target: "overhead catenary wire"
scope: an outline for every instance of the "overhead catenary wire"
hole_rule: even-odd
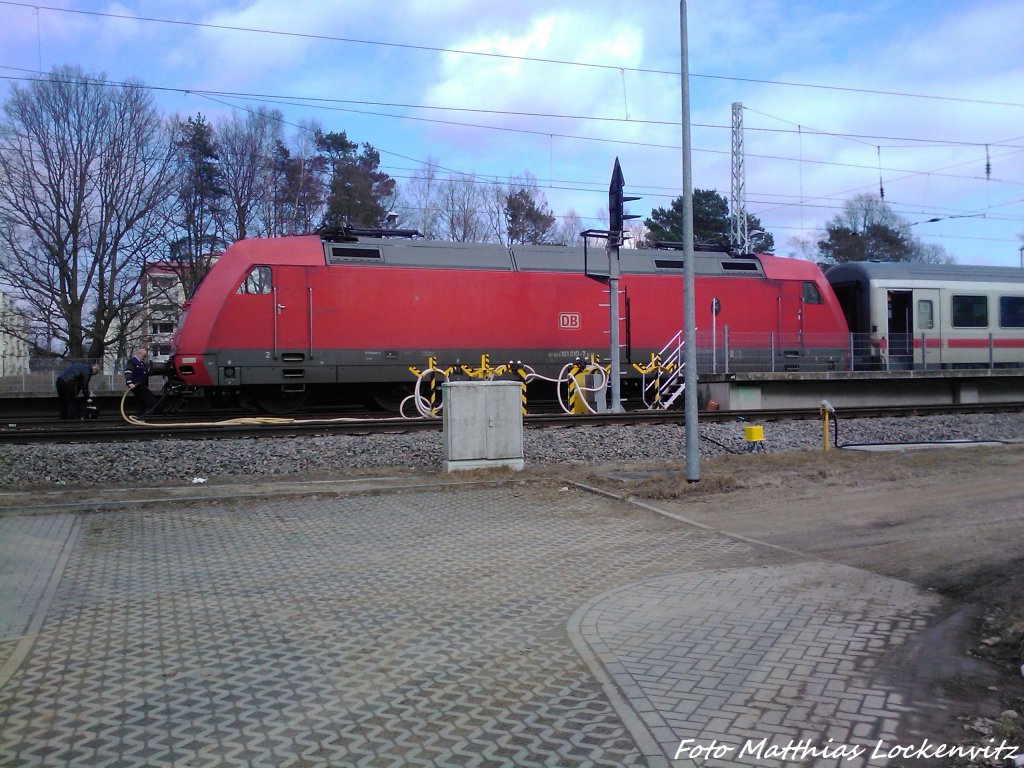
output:
[[[655,149],[680,150],[680,145],[560,133],[543,130],[460,122],[386,113],[369,112],[344,108],[338,108],[308,104],[313,108],[371,116],[432,123],[500,132],[514,133],[544,137],[613,144]],[[804,157],[790,157],[747,152],[745,156],[754,159],[788,161],[811,165],[868,170],[876,170],[879,166],[873,165],[809,159]],[[912,175],[930,174],[937,177],[946,177],[961,180],[984,180],[983,176],[968,176],[957,174],[943,174],[937,170],[925,171],[897,168],[883,168],[888,172]],[[206,98],[229,107],[248,111],[246,107],[216,98],[203,91],[189,90],[190,94]],[[730,150],[723,150],[694,147],[692,151],[700,153],[728,155]],[[1024,181],[1015,181],[1007,179],[987,179],[1005,184],[1024,186]],[[260,103],[281,104],[275,101],[255,99]],[[1014,144],[1007,147],[1016,151],[1024,151],[1024,147],[1018,148]],[[981,146],[984,144],[971,142],[964,146]],[[382,153],[394,154],[386,150],[380,149]],[[456,173],[460,172],[442,168]]]
[[[288,97],[274,97],[190,88],[171,87],[99,80],[95,81],[108,86],[178,93],[204,98],[229,108],[252,112],[251,108],[225,100],[230,98],[250,99],[260,103],[315,108],[361,115],[433,123],[486,130],[548,137],[549,141],[556,138],[658,149],[680,150],[678,145],[572,134],[555,133],[550,131],[443,120],[409,115],[400,115],[328,106],[320,103],[344,100],[310,99],[295,100]],[[926,171],[896,168],[882,168],[879,160],[878,171],[907,174],[904,178],[924,174],[961,180],[982,180],[1010,185],[1024,186],[1023,181],[957,174],[943,174],[939,168]],[[797,162],[803,164],[855,169],[873,169],[877,166],[795,157],[747,153],[747,157],[754,159]],[[820,135],[856,140],[872,137],[866,135],[816,131]],[[905,139],[944,146],[958,145],[951,140],[932,139]],[[695,147],[693,151],[702,153],[728,155],[730,151]],[[515,116],[539,116],[538,113],[526,113],[507,111],[493,111],[493,113]],[[40,81],[38,77],[10,76],[0,75],[0,79]],[[417,159],[377,147],[380,152],[416,162]],[[440,170],[470,176],[474,174],[437,165]],[[1017,151],[1024,149],[1015,144],[999,144],[994,145]],[[962,142],[960,146],[988,146],[983,142]],[[282,123],[300,129],[309,130],[304,126],[281,119]],[[722,128],[727,126],[703,125],[703,127]],[[575,119],[605,119],[565,116]],[[757,130],[781,132],[776,129],[750,129]],[[483,110],[464,110],[452,108],[456,111],[487,111]],[[966,161],[951,167],[970,164]],[[799,129],[793,132],[801,135]]]
[[[595,189],[584,187],[576,187],[554,186],[554,182],[549,180],[548,188],[569,191],[597,192],[604,193],[603,189],[604,183],[594,183]],[[491,184],[492,183],[503,183],[497,180],[492,182],[490,179],[478,178],[474,174],[470,174],[445,168],[439,165],[434,166],[440,169],[448,171],[459,175],[465,177],[467,182]],[[196,93],[195,95],[204,97],[228,107],[241,109],[250,112],[254,111],[250,107],[243,105],[236,105],[208,95],[203,93]],[[834,165],[844,167],[862,168],[866,169],[869,168],[874,169],[875,166],[862,166],[853,164],[839,163],[831,163],[827,161],[808,161],[801,157],[799,160],[802,168],[802,162],[807,162],[813,164]],[[650,197],[664,197],[668,199],[674,199],[679,193],[674,190],[670,193],[664,193],[645,191],[640,187],[637,191],[643,191],[645,196]],[[942,174],[938,171],[929,171],[927,175],[946,176],[953,178],[968,180],[980,180],[980,178],[974,177],[969,177],[953,174]],[[922,173],[920,172],[906,171],[899,169],[885,169],[894,172],[906,173],[908,175],[897,179],[898,180]],[[723,150],[706,150],[696,149],[693,151],[723,154],[727,153]],[[292,123],[282,120],[283,123],[290,125],[299,129],[307,130],[304,126]],[[752,156],[764,159],[794,159],[792,158],[774,158],[770,156],[754,155]],[[828,206],[829,209],[836,210],[842,210],[842,205],[836,206]],[[384,149],[378,150],[383,154],[396,154]],[[403,155],[395,155],[403,158],[415,161],[414,159]],[[1010,240],[1004,239],[993,239],[1000,242],[1007,242]],[[968,164],[965,162],[949,167],[955,167]],[[780,208],[785,206],[775,204],[774,208]],[[1008,184],[1014,184],[1018,182],[1005,181]],[[520,129],[504,129],[511,131],[516,131]],[[595,220],[591,217],[583,217],[589,220]],[[554,134],[548,134],[550,139]],[[810,207],[823,207],[821,206],[807,206]],[[1023,187],[1024,182],[1019,182]],[[801,193],[801,199],[803,202],[803,196]],[[799,231],[803,231],[802,225]],[[583,183],[581,182],[570,182],[573,183]],[[772,227],[777,229],[781,227]]]
[[[60,13],[81,13],[94,16],[104,16],[125,20],[184,25],[253,33],[283,35],[338,42],[438,51],[446,53],[473,55],[486,55],[495,57],[569,66],[594,67],[609,70],[619,70],[623,86],[624,107],[626,107],[625,119],[537,113],[521,113],[499,110],[481,110],[441,107],[435,107],[431,105],[394,105],[404,108],[430,110],[437,109],[465,112],[487,112],[503,115],[516,115],[544,117],[548,119],[564,119],[579,120],[592,119],[630,123],[649,123],[654,124],[661,122],[667,125],[678,125],[678,122],[666,121],[646,121],[631,119],[626,101],[625,80],[625,72],[649,73],[679,76],[678,72],[637,67],[624,67],[614,64],[599,64],[552,59],[535,58],[435,47],[338,37],[327,35],[312,35],[269,29],[263,29],[156,18],[134,16],[127,14],[112,14],[97,12],[80,11],[9,0],[0,0],[0,5],[29,8],[38,16],[40,11]],[[698,73],[689,73],[692,78],[708,77],[713,79],[732,80],[739,82],[756,82],[775,85],[872,94],[906,98],[934,99],[967,103],[988,104],[1011,107],[1022,107],[1024,104],[1012,102],[1001,102],[946,96],[871,89],[849,88],[842,86],[729,77],[724,75],[706,75]],[[868,135],[822,132],[824,135],[850,139],[855,141],[868,138],[890,141],[915,142],[921,147],[942,146],[986,146],[996,146],[1012,149],[1018,148],[1015,144],[987,141],[956,141],[941,139],[902,137],[873,137]],[[907,169],[886,169],[886,173],[905,173],[909,176],[925,174],[929,176],[940,175],[966,180],[979,180],[1014,185],[1024,183],[1008,179],[992,179],[991,174],[991,166],[989,160],[984,177],[972,175],[968,176],[957,174],[938,174],[936,170],[922,171],[914,171]],[[636,146],[648,146],[655,149],[679,149],[673,145],[649,144],[567,134],[557,134],[547,130],[533,132],[548,137],[549,147],[555,137],[584,141],[605,141]],[[813,164],[832,165],[831,161],[817,161],[802,157],[796,158],[754,154],[750,156],[760,159],[790,161]],[[220,93],[230,98],[259,98],[259,95],[248,96],[227,94],[223,92],[211,91],[205,92],[192,89],[165,89],[185,93],[192,93],[198,96],[207,96]],[[385,113],[371,113],[349,110],[355,114],[365,114],[389,118],[414,119],[427,119],[402,115],[389,115]],[[510,130],[529,133],[523,129],[512,129],[505,127],[463,124],[469,127],[493,130]],[[284,99],[292,99],[283,103],[299,106],[305,102],[294,100],[294,97],[278,97]],[[700,126],[712,129],[724,129],[729,126],[707,124]],[[783,132],[776,129],[762,129],[750,126],[750,131]],[[867,168],[856,164],[842,164],[846,167],[857,168]],[[697,150],[721,154],[727,154],[723,151],[697,149]],[[384,153],[393,154],[400,157],[407,157],[387,150],[380,150]],[[440,121],[457,125],[461,123],[449,121]],[[884,198],[884,188],[880,184],[880,191]],[[455,173],[462,173],[451,169],[442,169]],[[900,147],[907,148],[909,144],[903,143]],[[226,105],[238,109],[239,105]],[[1008,242],[1006,238],[1000,242]]]
[[[96,83],[108,86],[206,97],[216,102],[218,98],[243,100],[280,106],[303,107],[378,117],[384,117],[500,131],[551,135],[549,130],[516,129],[504,126],[446,120],[409,115],[366,111],[352,107],[374,107],[513,117],[539,118],[585,122],[659,126],[679,128],[679,121],[638,118],[629,116],[624,94],[625,117],[557,113],[446,106],[380,101],[347,99],[240,91],[228,91],[198,87],[170,86],[96,79]],[[976,147],[985,148],[990,146],[1014,149],[1024,149],[1020,136],[1004,140],[970,141],[945,138],[906,137],[812,129],[792,123],[793,129],[746,126],[744,130],[753,133],[812,136],[844,139],[871,146],[871,142],[885,141],[900,142],[898,148]],[[31,73],[24,75],[0,75],[0,79],[37,82],[54,77],[45,73],[0,64],[0,68]],[[631,144],[656,148],[679,149],[678,145],[626,141],[606,138],[556,134],[563,138]],[[716,130],[731,130],[731,125],[712,123],[691,123],[692,127]],[[788,121],[748,107],[743,107],[747,111],[784,122]],[[219,102],[234,108],[240,108],[235,104]],[[769,159],[787,159],[764,156]]]
[[[135,23],[142,22],[237,32],[244,32],[304,39],[462,55],[476,57],[559,65],[564,66],[660,75],[674,77],[680,77],[680,70],[643,67],[630,67],[621,65],[509,54],[490,51],[479,51],[418,44],[363,39],[321,34],[183,20],[56,7],[15,0],[0,0],[0,5],[52,12],[123,20]],[[712,74],[688,72],[690,78],[722,80],[780,86],[942,101],[973,104],[1024,108],[1024,103],[874,89]]]

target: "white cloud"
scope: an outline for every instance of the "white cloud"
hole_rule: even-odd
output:
[[[942,215],[959,215],[987,209],[1021,197],[1024,154],[1006,155],[992,165],[992,180],[985,179],[985,143],[1021,136],[1021,107],[993,107],[978,103],[886,95],[879,92],[914,93],[979,100],[1021,101],[1024,54],[1020,13],[1007,15],[1007,4],[974,5],[970,11],[942,14],[942,6],[916,19],[903,19],[907,27],[886,24],[876,14],[856,21],[849,31],[860,30],[860,36],[842,38],[841,57],[796,57],[759,73],[761,79],[849,86],[861,92],[800,89],[756,84],[736,85],[737,97],[747,106],[746,127],[791,128],[765,114],[803,126],[802,137],[747,132],[747,197],[764,200],[802,194],[808,203],[786,209],[762,204],[764,222],[782,227],[821,227],[835,211],[811,207],[824,203],[835,206],[858,191],[878,193],[880,175],[887,199],[910,220]],[[968,261],[987,257],[995,247],[1010,251],[1012,244],[994,245],[980,237],[1011,239],[1015,224],[990,218],[921,226],[919,237],[950,236],[934,240]],[[813,136],[807,129],[880,137],[856,140]],[[803,163],[751,158],[752,154],[804,158]],[[926,139],[964,142],[971,145],[935,146]],[[797,38],[814,38],[798,27],[793,30]],[[955,231],[972,233],[960,239],[949,234]],[[814,164],[814,160],[860,167]],[[905,142],[885,137],[906,137]]]
[[[623,89],[622,74],[613,67],[636,67],[643,59],[643,33],[638,27],[609,23],[608,19],[562,12],[553,12],[522,21],[519,30],[453,41],[450,47],[473,52],[565,62],[582,61],[602,64],[612,68],[592,68],[494,57],[446,53],[438,55],[438,80],[426,87],[422,102],[440,106],[483,109],[513,113],[522,112],[590,116],[594,115],[624,117],[625,109],[631,108],[629,88]],[[580,130],[574,122],[519,117],[510,114],[487,116],[487,123],[505,126],[532,126],[543,132],[571,133]],[[633,94],[633,105],[642,110],[640,94]],[[595,133],[594,125],[588,125],[588,132]]]
[[[367,0],[314,0],[290,4],[275,0],[184,0],[172,7],[156,0],[66,0],[72,6],[117,13],[394,43],[390,46],[246,33],[42,11],[38,34],[32,10],[0,5],[0,65],[35,69],[41,37],[44,66],[69,63],[116,78],[136,76],[151,84],[492,110],[503,114],[365,109],[532,131],[513,133],[298,107],[288,112],[292,122],[311,117],[389,152],[495,177],[529,170],[542,181],[551,178],[599,192],[548,191],[556,213],[572,207],[587,217],[604,205],[603,192],[614,158],[619,155],[628,186],[647,196],[633,210],[666,205],[680,189],[680,151],[638,145],[679,145],[680,127],[639,122],[679,120],[679,5],[677,0],[653,0],[627,8],[615,0],[518,0],[515,4],[484,0],[396,0],[386,6]],[[1024,194],[1024,152],[994,145],[1023,135],[1022,107],[880,95],[873,90],[1024,103],[1024,19],[1017,0],[982,0],[956,4],[913,0],[722,0],[688,3],[689,64],[691,81],[691,121],[721,128],[694,128],[692,162],[695,184],[729,194],[730,104],[745,104],[747,195],[768,201],[808,199],[803,208],[764,204],[762,218],[783,244],[794,226],[820,227],[835,211],[815,205],[838,205],[853,192],[878,190],[878,144],[887,196],[914,211],[988,211],[986,247],[968,240],[938,241],[981,259],[997,248],[1017,256],[1017,235],[1024,227]],[[838,133],[973,142],[974,146],[902,148],[888,139],[854,140],[813,136],[812,129]],[[166,111],[210,113],[227,108],[198,98],[158,94]],[[443,52],[443,48],[607,65],[604,69]],[[863,92],[800,88],[757,81],[799,82],[858,88]],[[984,143],[991,143],[992,180],[984,179]],[[803,135],[761,132],[753,128],[791,129],[799,123]],[[628,144],[559,138],[558,134],[635,142]],[[580,119],[562,120],[514,113],[577,115]],[[633,123],[586,120],[627,116]]]

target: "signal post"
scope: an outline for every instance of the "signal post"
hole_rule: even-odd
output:
[[[640,217],[624,213],[624,203],[641,199],[623,195],[624,179],[618,158],[616,158],[609,188],[609,228],[607,246],[609,265],[610,350],[611,366],[610,373],[611,399],[610,410],[615,413],[625,412],[621,403],[621,367],[619,293],[618,286],[620,273],[619,256],[620,248],[624,241],[624,221]]]

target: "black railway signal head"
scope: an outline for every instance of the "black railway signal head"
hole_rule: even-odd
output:
[[[622,235],[625,221],[640,218],[640,215],[628,215],[624,213],[624,206],[626,202],[635,201],[642,198],[633,196],[623,196],[624,180],[618,158],[616,158],[609,189],[609,231],[616,244],[621,244],[623,239]]]

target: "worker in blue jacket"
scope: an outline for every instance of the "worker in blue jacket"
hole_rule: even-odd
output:
[[[145,348],[139,348],[128,360],[125,367],[126,386],[134,395],[137,405],[137,417],[142,417],[156,406],[158,399],[148,387],[149,373],[150,369],[146,359],[148,353]]]
[[[99,363],[76,363],[69,366],[59,374],[56,380],[56,389],[60,404],[60,419],[64,420],[78,418],[81,414],[78,401],[84,403],[90,396],[89,384],[91,377],[99,372]]]

